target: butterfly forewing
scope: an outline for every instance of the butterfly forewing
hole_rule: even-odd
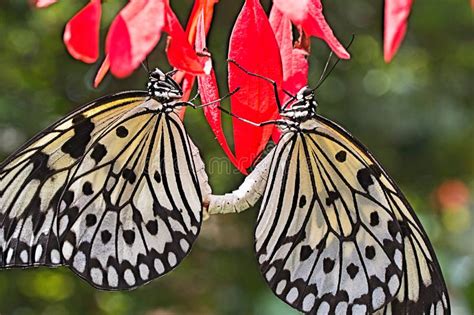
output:
[[[42,265],[58,265],[62,263],[57,237],[56,224],[57,220],[56,210],[67,180],[72,168],[76,165],[86,147],[90,143],[93,136],[107,128],[109,122],[117,118],[144,100],[144,96],[134,95],[127,96],[120,94],[115,96],[103,98],[86,105],[64,118],[35,137],[0,165],[0,267],[8,267]]]

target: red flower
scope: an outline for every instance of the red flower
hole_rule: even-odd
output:
[[[274,0],[273,2],[276,7],[284,14],[296,25],[301,26],[308,35],[318,37],[324,40],[339,58],[344,59],[349,59],[350,55],[334,35],[332,30],[326,21],[322,11],[323,9],[321,0],[301,0],[297,1],[279,0]]]
[[[407,22],[413,2],[413,0],[385,0],[384,17],[384,58],[387,63],[390,62],[396,53],[405,35],[407,28]]]
[[[101,13],[101,0],[91,0],[88,4],[73,17],[66,25],[63,37],[64,42],[69,52],[73,57],[86,63],[94,63],[97,59],[99,55],[99,33]]]
[[[278,87],[281,88],[283,79],[281,59],[277,42],[265,12],[257,0],[246,0],[244,5],[236,21],[230,38],[229,51],[229,58],[234,60],[247,70],[275,81]],[[231,98],[231,109],[235,115],[249,119],[256,122],[261,122],[276,118],[278,114],[274,90],[270,83],[262,79],[249,75],[230,62],[229,67],[229,89],[233,90],[240,87],[240,91]],[[265,146],[272,133],[273,126],[256,127],[235,118],[233,120],[235,154],[240,167],[245,168],[250,167],[255,159]]]

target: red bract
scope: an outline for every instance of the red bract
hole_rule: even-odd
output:
[[[118,77],[125,77],[129,75],[134,71],[157,44],[161,35],[161,31],[165,24],[165,14],[166,4],[165,0],[136,0],[128,3],[115,18],[110,27],[106,42],[106,52],[110,59],[110,69],[112,73]]]
[[[99,35],[101,12],[101,0],[91,0],[88,4],[73,17],[69,21],[66,25],[64,33],[63,39],[68,51],[73,57],[86,63],[93,63],[97,60],[99,53]]]
[[[287,91],[294,95],[303,87],[307,85],[308,68],[309,40],[306,47],[304,47],[303,42],[305,37],[303,31],[301,31],[300,39],[297,43],[296,48],[293,44],[293,38],[291,22],[276,6],[273,6],[271,10],[269,20],[277,41],[279,47],[282,60],[283,78],[283,88]],[[279,129],[275,126],[272,136],[273,142],[278,142],[280,135]],[[282,104],[283,103],[289,100],[289,95],[283,94]]]
[[[396,53],[406,33],[407,27],[407,22],[413,2],[412,0],[394,0],[388,1],[386,0],[384,10],[384,58],[386,63],[390,62]]]
[[[350,55],[334,35],[332,30],[328,24],[322,12],[323,8],[320,0],[304,0],[298,1],[278,0],[274,0],[273,3],[281,11],[295,24],[301,26],[308,35],[318,37],[324,40],[339,58],[344,59],[349,59]]]
[[[223,131],[222,129],[221,112],[219,108],[219,102],[214,104],[203,107],[204,114],[211,128],[215,135],[218,142],[230,160],[241,172],[246,173],[246,170],[240,167],[230,149]],[[204,104],[213,102],[219,99],[219,95],[217,83],[214,71],[212,68],[212,61],[210,56],[204,56],[200,58],[204,64],[210,64],[210,73],[207,75],[202,75],[197,77],[199,91],[202,103]],[[203,51],[207,50],[206,43],[206,28],[204,16],[204,12],[202,12],[196,26],[195,47],[197,51]]]
[[[39,8],[44,8],[49,6],[57,2],[57,0],[34,0],[32,1],[35,6]]]
[[[180,24],[179,21],[173,11],[169,7],[166,11],[166,20],[165,31],[170,34],[167,49],[167,53],[168,59],[171,65],[176,68],[193,74],[202,74],[204,70],[193,48],[190,44],[187,36]]]
[[[245,4],[236,21],[231,35],[229,49],[229,58],[234,60],[247,70],[274,80],[281,88],[282,76],[281,59],[277,43],[273,32],[263,9],[257,0],[246,0]],[[263,79],[254,77],[247,74],[233,64],[229,62],[229,90],[240,88],[239,92],[234,95],[231,100],[231,109],[235,115],[259,122],[270,120],[277,116],[277,109],[274,92],[271,84]],[[271,135],[273,126],[255,127],[234,118],[233,121],[235,154],[240,168],[248,168],[263,149]]]

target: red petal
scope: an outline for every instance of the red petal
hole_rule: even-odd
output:
[[[282,80],[281,58],[275,37],[264,11],[257,0],[247,0],[244,5],[238,17],[230,38],[229,57],[248,70],[274,80],[280,88]],[[260,78],[250,76],[229,62],[229,87],[231,91],[238,87],[240,91],[233,96],[231,101],[232,112],[236,115],[257,122],[266,121],[277,117],[277,107],[275,101],[275,97],[272,85]],[[271,135],[273,126],[255,127],[233,118],[235,151],[240,166],[247,169],[263,149]]]
[[[49,6],[57,2],[57,0],[34,0],[33,3],[37,8],[44,8]]]
[[[384,17],[384,58],[386,63],[390,62],[396,53],[405,35],[407,27],[407,20],[409,16],[413,2],[412,0],[393,0],[389,1],[385,0]]]
[[[68,51],[73,57],[86,63],[92,63],[96,61],[99,55],[99,35],[101,11],[101,0],[91,0],[88,4],[73,17],[69,21],[66,25],[63,37],[64,42]]]
[[[211,105],[203,107],[204,114],[218,142],[230,160],[242,173],[247,174],[245,168],[240,167],[234,155],[231,151],[224,133],[222,129],[221,112],[219,108],[219,102]],[[212,62],[211,57],[201,57],[201,60],[205,63],[210,63],[211,67],[210,74],[206,75],[201,75],[197,77],[198,83],[198,87],[202,103],[205,104],[218,100],[219,96],[218,87],[214,71],[212,68]],[[207,49],[206,44],[206,26],[203,11],[198,17],[198,22],[196,25],[195,47],[197,51],[204,51]]]
[[[276,6],[273,6],[271,10],[269,20],[277,41],[279,47],[282,60],[283,76],[283,88],[287,91],[295,95],[302,87],[307,85],[308,69],[308,62],[307,58],[309,54],[309,46],[307,49],[295,48],[293,44],[293,38],[291,22]],[[275,126],[272,136],[272,140],[277,143],[281,135],[281,133],[277,126]],[[289,98],[285,93],[283,96],[283,103],[287,101]]]
[[[205,33],[207,34],[211,24],[214,10],[214,5],[220,1],[218,0],[195,0],[193,8],[189,19],[187,24],[186,31],[188,35],[188,39],[190,43],[195,42],[196,32],[198,23],[200,18],[201,12],[203,12],[204,16]]]
[[[135,0],[128,3],[115,18],[110,27],[106,42],[106,53],[109,55],[111,72],[118,77],[125,77],[132,73],[141,63],[157,44],[160,38],[162,29],[165,24],[165,16],[166,0]]]
[[[187,36],[175,14],[169,6],[167,6],[166,13],[166,25],[164,30],[169,34],[167,49],[167,53],[168,59],[171,65],[176,68],[193,74],[200,74],[204,73],[204,70],[195,51],[189,42]]]
[[[334,35],[332,30],[325,19],[322,11],[323,8],[320,0],[304,0],[298,1],[278,0],[274,0],[273,4],[297,25],[301,25],[306,33],[311,36],[315,36],[324,40],[339,58],[344,59],[349,59],[350,55]]]
[[[107,73],[110,67],[110,61],[108,56],[107,54],[103,62],[98,71],[94,80],[94,85],[93,83],[94,88],[97,88]]]

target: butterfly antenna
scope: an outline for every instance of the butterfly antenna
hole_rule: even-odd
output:
[[[240,89],[240,87],[238,87],[234,89],[234,90],[220,98],[210,102],[203,104],[194,106],[196,107],[194,108],[199,108],[208,106],[213,104],[218,103],[225,99],[230,97],[234,94],[238,92]],[[198,94],[199,96],[199,93]]]
[[[335,68],[341,59],[338,56],[336,62],[332,64],[328,71],[328,68],[333,52],[331,51],[329,55],[328,59],[324,68],[321,76],[315,88],[312,89],[312,91],[315,91],[318,87],[322,85],[322,84],[328,77]],[[345,46],[346,50],[350,47],[353,42],[355,38],[355,35],[353,34],[350,41],[346,47]]]

